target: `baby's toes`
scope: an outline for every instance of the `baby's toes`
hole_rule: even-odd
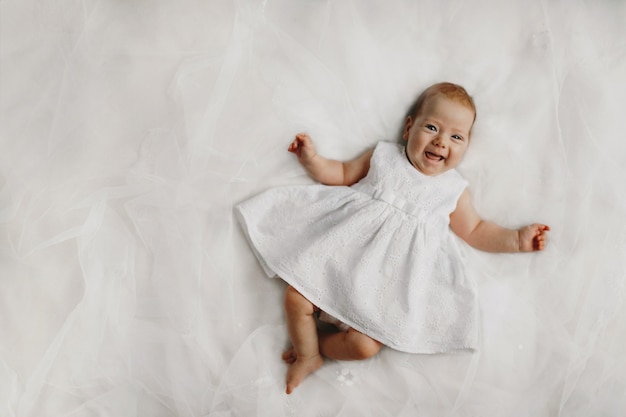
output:
[[[290,364],[294,363],[297,357],[293,347],[292,347],[282,353],[282,358],[286,363]]]

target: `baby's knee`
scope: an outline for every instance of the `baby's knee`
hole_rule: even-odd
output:
[[[353,346],[353,351],[355,359],[362,360],[370,358],[374,356],[379,352],[382,347],[381,343],[359,332],[357,337]]]

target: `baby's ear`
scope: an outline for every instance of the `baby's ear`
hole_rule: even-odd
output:
[[[407,116],[405,123],[402,137],[404,140],[408,140],[409,136],[409,131],[412,126],[414,122],[413,118],[411,116]]]

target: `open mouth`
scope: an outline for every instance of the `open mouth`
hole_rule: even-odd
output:
[[[445,158],[443,156],[430,152],[426,151],[425,154],[426,157],[431,160],[436,161],[441,161]]]

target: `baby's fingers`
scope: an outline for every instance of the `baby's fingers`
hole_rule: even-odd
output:
[[[307,134],[303,133],[298,133],[295,138],[288,148],[289,152],[291,152],[295,153],[299,150],[301,150],[311,144],[310,138]]]
[[[301,148],[307,148],[312,147],[312,141],[310,137],[305,133],[300,133],[296,135],[296,140]]]
[[[546,242],[546,236],[545,232],[546,232],[550,230],[549,226],[545,225],[538,225],[536,232],[536,234],[534,240],[534,246],[536,250],[542,250],[545,248]]]
[[[300,140],[299,139],[295,139],[290,145],[288,149],[288,151],[296,154],[299,155],[301,154],[303,147],[303,146]]]
[[[535,245],[534,245],[536,250],[543,250],[545,246],[545,238],[542,236],[540,236],[535,239]]]

